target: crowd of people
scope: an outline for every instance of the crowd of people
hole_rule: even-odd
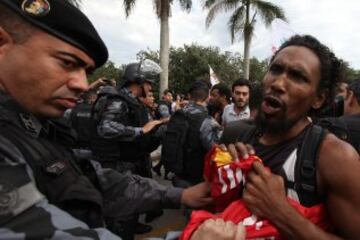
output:
[[[108,50],[94,26],[82,12],[66,1],[14,0],[1,0],[0,8],[0,239],[134,239],[135,234],[150,232],[152,227],[139,221],[139,215],[146,214],[145,221],[149,222],[163,214],[162,209],[186,207],[188,224],[180,238],[195,240],[263,238],[261,239],[357,239],[360,235],[360,161],[360,80],[347,82],[344,75],[344,64],[331,50],[312,36],[295,35],[284,43],[270,60],[268,70],[262,82],[262,95],[259,107],[250,103],[258,101],[252,93],[254,87],[248,79],[234,79],[231,88],[223,82],[212,86],[206,79],[195,80],[184,96],[165,90],[161,95],[161,100],[156,103],[152,87],[162,70],[154,61],[146,60],[128,64],[121,76],[114,80],[100,79],[89,86],[86,76],[108,60]],[[172,186],[164,186],[152,178],[153,173],[162,175],[162,167]],[[161,151],[160,160],[154,166],[150,154],[160,147]]]

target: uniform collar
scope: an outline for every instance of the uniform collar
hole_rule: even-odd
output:
[[[9,113],[2,116],[5,120],[8,120],[22,128],[26,130],[28,134],[29,134],[35,137],[38,137],[42,129],[46,130],[45,129],[44,126],[40,121],[40,120],[33,115],[28,112],[23,108],[14,100],[7,94],[3,92],[0,92],[0,104],[1,108],[5,111]],[[3,116],[6,115],[8,116]]]

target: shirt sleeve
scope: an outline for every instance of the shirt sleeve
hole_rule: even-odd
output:
[[[0,136],[0,231],[0,239],[56,239],[85,239],[114,240],[119,238],[105,229],[91,229],[84,223],[74,218],[67,213],[53,205],[49,204],[46,198],[37,189],[31,169],[26,163],[25,159],[15,146],[6,139]]]
[[[34,239],[71,240],[80,239],[93,240],[120,240],[120,238],[104,228],[91,229],[84,223],[74,218],[70,215],[55,206],[50,204],[44,199],[24,212],[16,216],[14,216],[8,221],[0,225],[0,239],[6,240],[11,239],[17,240]]]
[[[203,147],[207,149],[208,150],[210,150],[212,146],[216,143],[218,143],[220,138],[221,132],[221,127],[215,119],[211,117],[207,117],[209,118],[205,118],[200,128],[200,137]]]
[[[225,126],[226,126],[226,122],[227,118],[226,117],[228,109],[228,105],[226,106],[225,107],[223,111],[222,118],[222,125]]]
[[[163,186],[152,179],[142,177],[128,173],[120,173],[114,170],[101,168],[100,164],[93,162],[98,175],[104,198],[104,215],[108,217],[115,217],[125,219],[135,214],[141,214],[155,209],[172,208],[179,208],[181,204],[181,196],[183,189],[179,188]]]
[[[128,118],[128,114],[129,110],[127,106],[124,102],[119,99],[112,101],[106,106],[99,123],[97,129],[99,136],[108,139],[117,139],[120,141],[133,141],[137,137],[141,135],[142,128],[139,128],[125,125],[126,119]]]
[[[159,115],[160,113],[161,118],[165,118],[170,117],[169,107],[168,106],[164,104],[160,104],[158,107]]]

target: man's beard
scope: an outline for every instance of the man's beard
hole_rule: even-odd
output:
[[[237,108],[242,110],[246,108],[248,104],[246,103],[248,102],[235,102],[235,104]]]
[[[280,114],[283,115],[278,118],[274,120],[272,119],[268,119],[266,115],[262,110],[261,106],[257,109],[259,109],[259,113],[257,115],[255,119],[256,126],[260,128],[263,133],[266,133],[272,135],[277,135],[282,134],[288,131],[289,130],[303,117],[301,115],[299,118],[293,119],[288,119],[286,114],[287,110],[286,106],[283,106]]]

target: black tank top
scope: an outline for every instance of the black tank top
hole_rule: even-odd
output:
[[[278,174],[284,176],[282,169],[282,167],[285,162],[290,155],[296,148],[301,147],[306,131],[310,125],[310,123],[300,134],[293,138],[274,145],[265,145],[260,143],[258,135],[252,138],[251,143],[255,150],[257,156],[258,156],[263,160],[265,165],[270,168],[273,173]]]

